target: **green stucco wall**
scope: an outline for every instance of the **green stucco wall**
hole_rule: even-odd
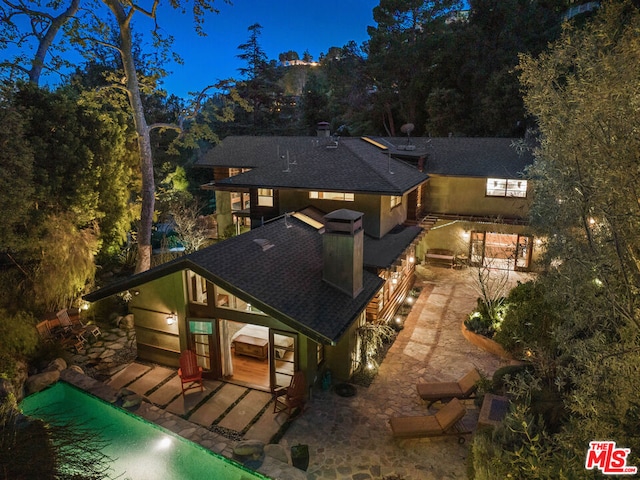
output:
[[[366,234],[376,238],[380,238],[397,225],[405,222],[407,214],[405,194],[402,204],[391,211],[390,206],[390,197],[386,196],[359,194],[355,194],[353,202],[313,199],[309,199],[309,191],[280,190],[280,214],[298,210],[308,206],[312,206],[327,213],[343,208],[364,213],[363,226]]]
[[[179,333],[185,322],[185,297],[182,272],[177,272],[147,283],[136,289],[140,294],[134,295],[129,305],[129,309],[133,313],[138,347],[138,356],[142,359],[177,366],[180,351],[186,347],[186,338],[180,338]],[[172,313],[178,314],[178,322],[172,325],[167,325],[167,316]]]
[[[530,202],[529,198],[501,197],[489,197],[485,196],[486,188],[486,178],[452,177],[432,175],[426,187],[426,211],[436,213],[495,217],[526,218]]]

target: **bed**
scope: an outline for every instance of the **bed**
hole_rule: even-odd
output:
[[[266,358],[267,353],[265,349],[268,345],[269,337],[269,328],[257,325],[246,324],[232,336],[232,343],[236,349],[236,353],[254,356],[258,358]],[[276,358],[283,358],[288,349],[292,348],[294,343],[294,339],[288,336],[275,334],[275,354]]]

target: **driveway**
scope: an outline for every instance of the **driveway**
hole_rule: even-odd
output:
[[[280,441],[287,449],[296,444],[308,444],[310,454],[310,462],[307,471],[309,479],[392,479],[415,480],[468,478],[466,462],[469,452],[471,436],[461,446],[456,437],[393,440],[388,423],[389,417],[404,415],[422,415],[435,412],[437,405],[428,411],[425,402],[418,397],[415,386],[418,381],[445,381],[456,380],[474,366],[488,376],[507,362],[470,344],[461,334],[461,323],[475,306],[478,295],[473,287],[473,269],[456,270],[443,268],[427,268],[419,266],[417,285],[423,289],[396,340],[388,352],[373,383],[368,387],[357,387],[356,396],[344,398],[330,391],[315,392],[310,407],[293,422]],[[477,420],[478,410],[471,401],[466,401],[468,412],[464,420],[466,426],[473,428]],[[508,281],[512,286],[529,278],[526,274],[510,272]]]

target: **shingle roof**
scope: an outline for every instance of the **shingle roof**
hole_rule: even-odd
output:
[[[391,267],[396,260],[417,237],[424,231],[421,227],[413,226],[398,225],[382,238],[374,238],[365,235],[364,242],[364,265],[368,267],[372,267],[385,269]]]
[[[475,177],[520,178],[525,167],[533,163],[533,156],[530,150],[520,151],[514,146],[522,140],[517,138],[497,138],[451,137],[432,138],[418,137],[410,140],[410,144],[416,148],[412,150],[406,150],[406,146],[409,142],[406,137],[395,137],[391,138],[374,138],[380,143],[388,147],[392,154],[401,158],[408,158],[415,159],[425,156],[424,171],[428,174]]]
[[[218,146],[212,149],[197,165],[204,166],[245,167],[253,170],[215,183],[221,186],[235,186],[247,188],[284,188],[308,190],[370,193],[386,195],[402,195],[425,181],[429,177],[412,166],[391,157],[378,148],[358,138],[341,138],[336,148],[328,148],[332,138],[310,137],[262,137],[245,136],[241,137],[228,137]]]
[[[216,283],[233,293],[251,299],[252,305],[316,340],[326,342],[337,342],[379,289],[384,281],[376,275],[363,271],[363,290],[355,299],[333,287],[322,280],[322,235],[314,228],[290,216],[287,220],[280,219],[236,237],[231,238],[143,273],[134,276],[127,280],[89,294],[85,298],[90,301],[94,301],[176,271],[188,268]],[[262,248],[263,240],[274,246],[266,249]]]

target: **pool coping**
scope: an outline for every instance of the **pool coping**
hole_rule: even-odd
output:
[[[238,442],[225,437],[164,410],[146,401],[144,399],[137,407],[125,410],[131,413],[169,430],[175,434],[229,459],[236,461],[233,457],[233,449]],[[112,387],[72,369],[61,370],[60,379],[105,401],[114,404],[118,398],[118,391]],[[255,471],[272,479],[293,480],[308,478],[306,473],[290,465],[265,454],[261,465]]]

